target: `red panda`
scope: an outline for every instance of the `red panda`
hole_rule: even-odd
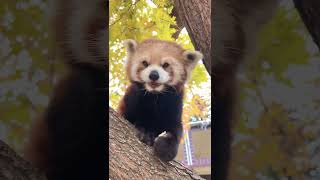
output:
[[[106,137],[107,129],[107,59],[107,18],[108,0],[56,0],[54,2],[55,10],[53,16],[52,27],[55,46],[61,58],[65,63],[67,67],[67,72],[58,82],[55,86],[47,108],[36,122],[31,131],[31,134],[25,149],[25,158],[36,167],[45,171],[49,180],[94,179],[105,179],[107,176],[107,141]]]
[[[186,50],[174,42],[152,39],[147,39],[140,43],[133,40],[126,40],[125,45],[127,52],[126,72],[131,84],[127,89],[124,96],[120,102],[118,109],[119,113],[136,127],[138,131],[137,135],[139,139],[146,144],[152,146],[157,157],[166,162],[172,160],[176,157],[182,132],[182,128],[181,119],[183,104],[184,86],[188,79],[192,71],[198,62],[203,56],[200,52],[196,51]]]
[[[213,61],[212,65],[213,69],[213,110],[213,140],[214,144],[213,153],[213,173],[214,179],[223,180],[228,179],[229,162],[231,158],[232,125],[234,124],[235,118],[237,99],[237,81],[236,76],[238,68],[242,62],[254,53],[256,37],[262,26],[265,25],[272,16],[278,4],[278,0],[263,0],[259,1],[247,0],[243,0],[239,1],[235,0],[215,0],[213,3],[213,13],[212,17],[213,27],[212,33],[213,41]]]

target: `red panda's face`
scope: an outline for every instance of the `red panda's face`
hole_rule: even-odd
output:
[[[146,90],[150,92],[163,92],[167,86],[172,86],[172,87],[184,85],[188,78],[191,72],[197,63],[202,57],[201,53],[197,51],[191,51],[182,49],[180,46],[172,42],[163,41],[157,40],[153,40],[149,39],[139,44],[133,40],[128,40],[124,43],[127,48],[127,74],[130,80],[134,82],[138,82],[143,83]]]

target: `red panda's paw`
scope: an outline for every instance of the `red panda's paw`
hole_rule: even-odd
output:
[[[179,143],[179,142],[175,136],[169,132],[162,132],[155,140],[154,147],[154,151],[157,156],[163,161],[167,162],[173,160],[176,156],[178,151]]]
[[[155,134],[150,132],[147,132],[144,128],[138,127],[137,130],[138,130],[137,135],[138,139],[142,142],[150,146],[153,146],[155,137]]]

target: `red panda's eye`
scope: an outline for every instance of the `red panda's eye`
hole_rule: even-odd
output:
[[[146,68],[148,65],[149,65],[147,61],[144,60],[142,63]]]
[[[169,64],[167,63],[165,63],[161,66],[164,68],[170,67],[169,66]]]

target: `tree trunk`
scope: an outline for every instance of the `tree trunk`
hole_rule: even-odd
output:
[[[3,180],[46,180],[45,175],[34,168],[26,161],[18,155],[11,149],[4,142],[0,140],[0,179]]]
[[[211,0],[174,0],[174,10],[177,11],[173,13],[177,16],[177,20],[182,22],[177,22],[177,24],[182,24],[187,30],[196,50],[200,50],[204,55],[203,61],[206,68],[209,74],[211,75],[211,63],[212,59],[211,52]]]
[[[175,21],[176,19],[176,25],[171,25],[171,27],[176,29],[176,31],[172,36],[172,38],[177,39],[179,36],[181,32],[184,27],[181,20],[180,19],[178,15],[179,8],[178,10],[175,6],[172,10],[171,14],[169,15],[176,18]]]
[[[198,180],[203,179],[197,174],[180,163],[176,161],[172,161],[168,163],[165,163],[159,160],[152,152],[152,148],[142,143],[136,138],[135,133],[135,129],[128,121],[124,119],[117,113],[113,109],[109,108],[109,179],[114,180],[122,179],[139,180],[143,179],[158,180],[193,180],[197,179]]]
[[[320,16],[320,1],[318,0],[294,0],[295,6],[299,13],[300,13],[300,17],[301,17],[304,23],[311,35],[319,50],[320,50],[320,22],[319,24]]]

